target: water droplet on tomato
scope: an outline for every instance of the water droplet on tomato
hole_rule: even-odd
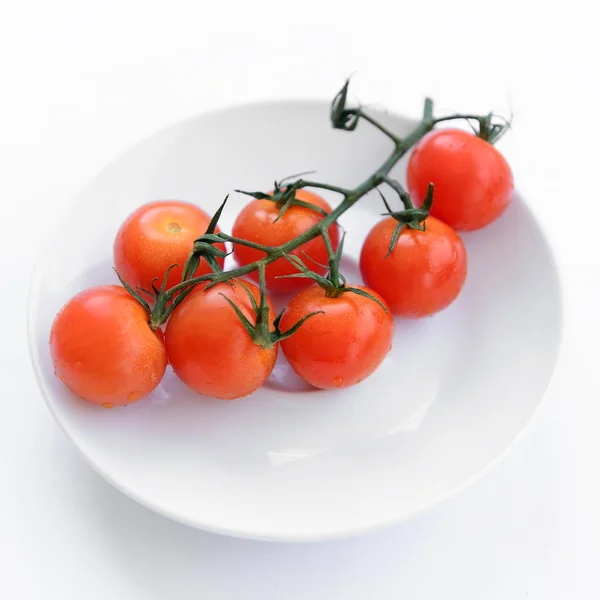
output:
[[[106,409],[109,409],[114,408],[114,404],[110,403],[105,403],[101,404],[101,406]]]
[[[337,376],[333,378],[332,383],[333,386],[338,388],[342,386],[344,381],[344,380],[342,376]]]
[[[83,365],[82,364],[80,361],[76,361],[74,365],[76,369],[77,368],[79,368]]]
[[[142,393],[138,391],[133,391],[128,394],[127,399],[129,402],[133,402],[137,400],[142,397]]]

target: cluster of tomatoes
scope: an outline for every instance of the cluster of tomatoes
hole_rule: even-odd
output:
[[[250,394],[265,382],[274,367],[279,346],[294,371],[311,385],[322,389],[347,387],[362,381],[377,368],[391,348],[395,316],[414,318],[430,315],[446,307],[457,297],[467,277],[467,255],[457,230],[476,230],[495,220],[509,204],[513,188],[512,171],[492,144],[462,130],[446,129],[431,132],[416,145],[409,161],[407,178],[410,195],[415,201],[426,198],[431,182],[435,191],[431,210],[417,226],[398,227],[397,214],[382,219],[368,234],[360,255],[360,269],[366,285],[347,285],[343,278],[327,279],[327,265],[341,241],[336,222],[329,227],[327,239],[318,235],[291,252],[297,260],[281,257],[267,264],[262,274],[263,294],[257,284],[236,279],[212,285],[200,282],[173,310],[165,327],[151,327],[147,307],[121,286],[99,286],[82,291],[69,301],[58,314],[51,329],[50,351],[57,376],[79,397],[106,407],[129,404],[149,394],[160,382],[169,363],[179,378],[200,394],[229,400]],[[195,240],[207,230],[211,218],[199,207],[179,201],[159,201],[140,206],[121,226],[114,243],[114,264],[122,280],[150,298],[157,279],[169,289],[182,281],[183,266]],[[248,265],[266,256],[259,246],[282,246],[318,224],[332,209],[323,198],[305,189],[297,189],[296,200],[281,216],[279,204],[269,199],[251,200],[237,217],[231,234],[252,244],[234,244],[234,257],[239,265]],[[295,294],[281,316],[276,317],[272,301],[264,295],[264,283],[270,294]],[[299,277],[299,260],[309,262],[314,278]],[[208,262],[201,260],[194,276],[213,272]],[[257,281],[259,274],[255,271],[249,274]],[[214,259],[223,267],[223,257]]]

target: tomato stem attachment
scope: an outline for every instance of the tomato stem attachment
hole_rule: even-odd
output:
[[[164,321],[163,316],[165,309],[166,301],[164,300],[166,287],[169,275],[172,269],[180,265],[176,263],[168,267],[163,279],[160,289],[157,289],[154,283],[158,278],[154,278],[151,282],[152,292],[140,288],[140,291],[154,298],[152,306],[133,289],[121,276],[117,269],[113,268],[124,288],[139,302],[149,315],[149,325],[152,330],[158,330]]]
[[[194,275],[199,265],[201,258],[205,259],[211,268],[213,272],[222,272],[217,258],[226,258],[227,252],[213,246],[214,243],[218,243],[222,241],[215,232],[218,222],[227,202],[229,195],[227,195],[213,216],[204,235],[194,241],[193,247],[184,265],[182,276],[182,282],[191,279]]]
[[[353,293],[367,298],[375,302],[387,313],[388,311],[385,305],[375,297],[364,290],[346,285],[346,279],[341,273],[339,269],[339,263],[342,257],[345,234],[344,232],[336,251],[334,251],[329,237],[327,229],[323,228],[321,232],[328,252],[329,260],[329,271],[326,278],[308,268],[304,262],[297,256],[292,254],[284,256],[299,272],[291,275],[280,276],[279,278],[308,278],[313,280],[324,290],[326,295],[331,298],[335,298],[345,293]]]
[[[476,136],[493,145],[512,127],[512,117],[509,119],[495,113],[488,113],[487,115],[457,114],[433,119],[432,123],[434,126],[440,123],[453,120],[466,120],[471,126]]]
[[[280,187],[279,183],[275,181],[275,191],[271,194],[267,194],[263,192],[251,192],[240,190],[235,191],[250,196],[260,200],[270,200],[276,203],[280,210],[274,222],[278,221],[287,211],[292,206],[300,206],[314,211],[323,216],[327,216],[327,212],[322,208],[311,203],[299,199],[295,197],[296,190],[302,186],[304,180],[300,179],[290,185]],[[337,188],[333,190],[345,194],[345,190],[341,188]],[[329,189],[336,186],[328,186]]]
[[[223,294],[220,295],[230,304],[254,343],[265,349],[270,349],[278,342],[294,334],[302,325],[305,321],[313,316],[322,312],[320,311],[310,313],[298,321],[290,328],[283,333],[280,328],[280,323],[284,310],[275,318],[273,325],[273,330],[270,329],[269,320],[269,307],[266,294],[265,265],[261,265],[258,270],[260,283],[259,282],[260,295],[258,305],[248,286],[241,280],[236,280],[244,289],[248,297],[255,316],[255,323],[253,324],[245,315],[242,311],[230,298]]]
[[[434,184],[429,182],[425,198],[419,208],[414,208],[410,196],[404,189],[398,181],[386,178],[386,182],[397,192],[405,208],[401,211],[393,211],[387,201],[381,190],[377,188],[387,210],[382,216],[391,216],[398,222],[392,234],[386,258],[393,252],[399,237],[404,227],[422,231],[426,231],[426,220],[432,207],[434,191]]]
[[[114,266],[113,268],[121,284],[131,296],[139,302],[146,311],[150,314],[151,308],[148,302],[135,290],[130,286],[127,283],[122,277],[117,269]],[[146,290],[139,290],[148,294],[154,298],[154,294]]]

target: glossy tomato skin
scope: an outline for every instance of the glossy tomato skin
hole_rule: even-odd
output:
[[[282,349],[288,361],[296,373],[311,385],[323,389],[345,388],[360,382],[374,372],[391,349],[394,327],[393,319],[389,310],[385,312],[382,307],[372,300],[349,292],[344,293],[335,298],[329,298],[320,286],[314,285],[301,292],[291,300],[282,318],[281,327],[284,332],[305,315],[317,311],[325,312],[310,317],[295,334],[281,342]],[[375,292],[361,286],[353,286],[369,292],[385,305],[385,301]]]
[[[506,209],[510,203],[514,187],[512,172],[506,160],[494,146],[470,133],[454,129],[442,129],[430,133],[417,144],[409,160],[407,172],[408,189],[416,206],[425,199],[428,183],[434,183],[434,196],[431,214],[457,230],[469,231],[481,228],[498,218]]]
[[[168,279],[167,288],[174,286],[181,281],[183,266],[192,248],[194,240],[204,234],[211,218],[205,211],[194,205],[183,201],[170,200],[152,202],[142,205],[127,218],[121,226],[116,236],[113,249],[115,267],[125,282],[133,288],[141,287],[151,291],[151,281],[157,276],[159,288],[169,266],[176,264],[180,265],[171,271]],[[211,272],[209,265],[202,259],[196,272],[197,276]],[[220,249],[225,250],[224,244],[216,244]],[[222,267],[224,260],[218,259]]]
[[[183,382],[200,394],[227,400],[243,397],[258,389],[266,380],[274,367],[278,350],[277,345],[265,350],[253,342],[234,310],[222,295],[229,297],[242,311],[252,324],[257,321],[247,294],[241,284],[234,279],[231,285],[221,283],[206,291],[198,286],[175,310],[168,321],[165,338],[168,355],[173,369]],[[260,295],[258,288],[250,283],[246,283],[258,304]],[[272,302],[268,300],[272,327],[274,312]]]
[[[50,338],[50,352],[56,375],[77,395],[85,400],[110,408],[129,404],[142,398],[154,390],[163,377],[167,364],[167,357],[161,331],[154,332],[149,328],[147,312],[120,286],[107,285],[91,288],[81,292],[71,299],[57,315],[51,329]]]
[[[386,257],[394,230],[398,222],[390,216],[376,224],[367,236],[361,252],[360,263],[361,274],[366,284],[384,297],[393,313],[401,317],[415,318],[430,315],[443,309],[457,297],[465,282],[467,273],[467,254],[462,240],[452,228],[434,217],[427,217],[425,232],[404,227],[391,254]]]
[[[308,208],[293,206],[276,222],[280,209],[275,202],[268,200],[255,200],[248,203],[237,217],[232,232],[233,237],[243,238],[264,245],[275,246],[283,244],[298,236],[317,223],[323,218],[321,214]],[[311,284],[309,279],[276,279],[277,276],[293,274],[298,272],[284,257],[266,266],[266,282],[270,291],[277,294],[297,292]],[[291,252],[306,261],[303,252],[316,262],[326,265],[329,260],[323,238],[319,236]],[[264,256],[263,252],[237,244],[234,249],[234,256],[240,265],[245,265],[260,259]],[[296,198],[319,207],[329,213],[332,209],[323,198],[304,189],[296,190]],[[334,223],[328,231],[334,249],[338,247],[339,237],[338,226]],[[326,270],[308,260],[310,268],[320,274],[325,274]],[[256,272],[249,275],[257,280]]]

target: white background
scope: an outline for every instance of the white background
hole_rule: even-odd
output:
[[[548,4],[521,2],[365,3],[359,8],[309,0],[301,3],[230,2],[204,8],[201,2],[112,0],[94,4],[67,0],[0,2],[0,242],[2,338],[0,349],[0,598],[150,600],[189,598],[232,599],[424,599],[463,600],[600,598],[600,586],[591,573],[600,566],[600,411],[598,294],[600,290],[598,108],[600,104],[596,18],[576,0],[555,11]],[[556,250],[565,291],[566,321],[562,355],[540,419],[523,442],[500,467],[471,490],[409,523],[366,537],[322,544],[282,545],[228,539],[189,529],[153,514],[117,492],[90,470],[53,422],[36,387],[27,355],[25,306],[29,273],[45,236],[77,190],[111,158],[144,135],[207,108],[259,98],[333,95],[345,75],[357,70],[353,89],[360,99],[417,116],[424,94],[433,95],[441,109],[515,111],[514,129],[499,146],[514,167],[516,182],[537,212]]]

